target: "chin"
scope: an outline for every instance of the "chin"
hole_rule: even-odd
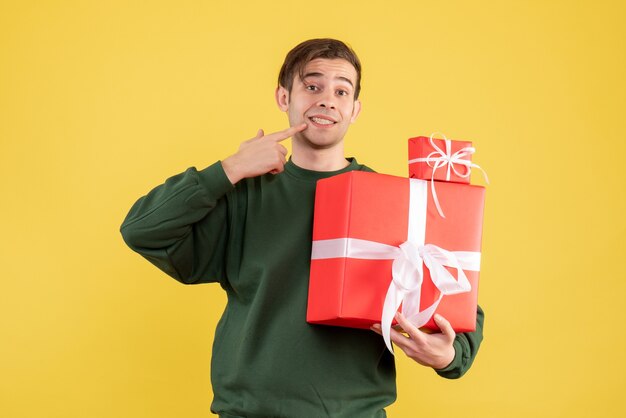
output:
[[[307,144],[310,148],[315,149],[327,149],[332,148],[336,146],[343,141],[341,137],[340,139],[334,138],[316,138],[302,137],[302,141]]]

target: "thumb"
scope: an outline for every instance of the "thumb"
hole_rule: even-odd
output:
[[[442,316],[440,314],[436,314],[435,313],[434,318],[436,324],[440,329],[443,335],[447,336],[450,340],[454,340],[456,334],[448,320],[447,320]]]

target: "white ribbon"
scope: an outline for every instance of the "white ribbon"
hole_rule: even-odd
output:
[[[424,325],[432,316],[444,295],[450,295],[471,291],[471,286],[463,270],[480,271],[480,252],[448,251],[432,244],[425,244],[427,181],[409,178],[410,189],[408,237],[406,241],[398,246],[389,245],[373,241],[350,238],[343,238],[313,241],[312,260],[333,258],[382,259],[392,259],[392,279],[384,303],[381,319],[381,324],[384,340],[389,350],[393,353],[390,337],[391,324],[400,304],[404,304],[402,310],[410,321],[418,328]],[[423,265],[429,268],[431,279],[440,292],[440,296],[431,306],[420,312],[421,289],[423,280]],[[458,280],[444,267],[456,268]]]
[[[422,157],[409,160],[409,164],[425,162],[432,168],[431,183],[431,191],[435,205],[440,216],[445,218],[436,194],[434,180],[435,172],[440,168],[447,166],[446,177],[446,181],[450,181],[451,171],[457,176],[463,178],[469,177],[471,173],[471,168],[478,168],[482,172],[487,183],[489,182],[486,172],[479,166],[464,158],[475,153],[475,147],[465,147],[457,151],[453,155],[451,152],[451,142],[443,133],[435,132],[430,135],[429,141],[431,145],[435,150],[426,157]],[[436,134],[440,135],[444,138],[446,151],[445,152],[435,144],[433,138]],[[461,165],[465,167],[465,173],[460,173],[457,169],[457,165]]]

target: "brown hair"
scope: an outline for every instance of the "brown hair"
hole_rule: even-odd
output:
[[[297,72],[300,78],[304,78],[304,69],[307,63],[317,58],[334,59],[343,59],[352,64],[356,71],[357,75],[355,89],[354,100],[357,100],[361,89],[360,83],[361,77],[361,64],[356,54],[351,48],[341,41],[328,38],[323,38],[319,39],[312,39],[302,42],[291,50],[287,55],[279,73],[278,83],[290,92],[293,86],[294,75]]]

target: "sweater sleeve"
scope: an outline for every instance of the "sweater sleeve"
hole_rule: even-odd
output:
[[[121,225],[120,231],[126,244],[168,275],[184,284],[215,282],[224,283],[227,246],[229,231],[228,206],[227,193],[234,189],[224,172],[220,160],[199,172],[195,167],[190,167],[184,172],[171,177],[135,202]]]
[[[455,356],[452,362],[446,368],[434,370],[441,376],[450,379],[457,379],[464,375],[470,368],[476,356],[483,338],[484,313],[481,307],[477,306],[476,331],[457,334],[453,343],[455,351]]]

